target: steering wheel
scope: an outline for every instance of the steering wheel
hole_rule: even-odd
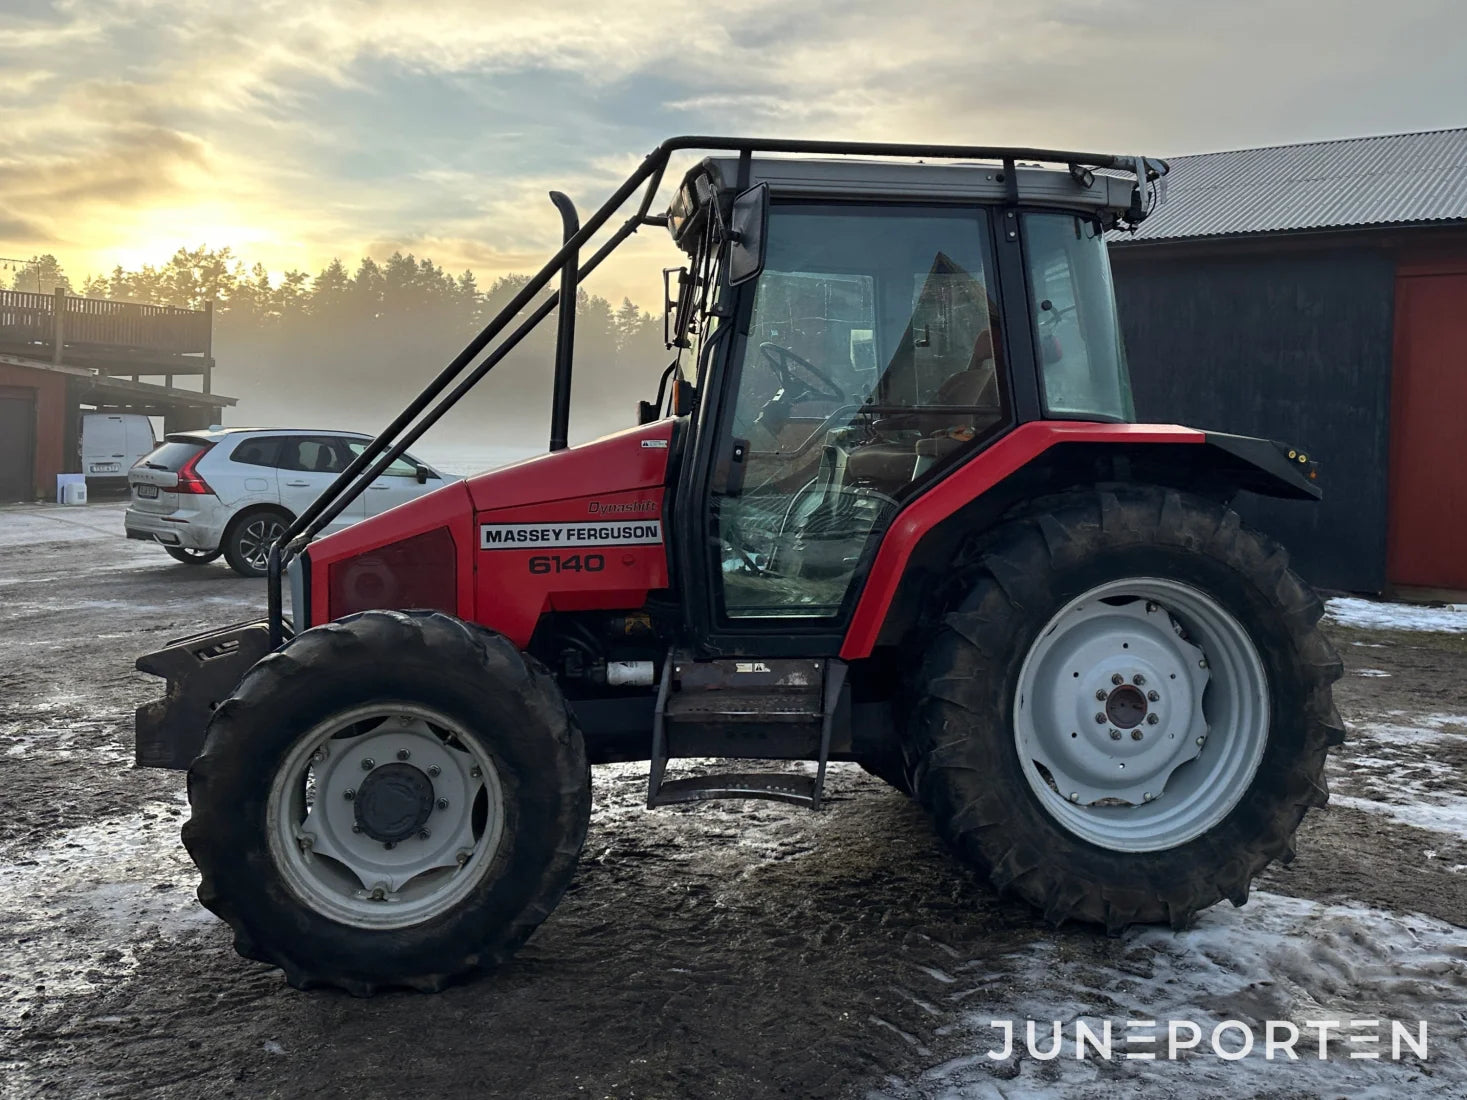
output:
[[[784,387],[793,390],[797,387],[790,363],[798,364],[825,388],[819,390],[806,385],[799,394],[788,398],[791,402],[811,395],[844,402],[847,397],[836,382],[807,359],[787,347],[768,341],[759,344],[759,351]]]

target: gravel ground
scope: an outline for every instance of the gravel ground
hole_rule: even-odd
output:
[[[851,766],[832,768],[829,807],[820,814],[756,802],[647,812],[643,769],[632,764],[595,769],[595,811],[580,872],[565,901],[507,969],[434,997],[395,993],[368,1000],[289,989],[277,972],[235,956],[226,930],[193,900],[196,877],[177,839],[186,808],[182,775],[131,767],[132,709],[161,686],[131,669],[135,656],[183,633],[257,615],[265,590],[224,568],[177,565],[157,548],[121,538],[121,506],[0,508],[0,1096],[362,1096],[367,1095],[798,1097],[1378,1096],[1467,1095],[1467,632],[1330,625],[1349,671],[1336,692],[1353,737],[1331,762],[1332,810],[1307,819],[1294,864],[1267,872],[1246,908],[1214,907],[1185,933],[1143,928],[1114,939],[1089,929],[1048,930],[1026,907],[1001,899],[942,851],[915,805]],[[1141,1018],[1199,1022],[1378,1018],[1429,1022],[1429,1057],[1352,1061],[1343,1045],[1319,1061],[1308,1031],[1299,1062],[1221,1059],[1208,1050],[1173,1062],[1123,1059],[1069,1058],[1078,1025]],[[1025,1052],[993,1060],[996,1018],[1023,1020],[1061,1021],[1067,1056],[1050,1062]]]

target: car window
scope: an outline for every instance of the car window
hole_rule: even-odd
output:
[[[384,470],[382,476],[399,476],[417,478],[417,467],[421,464],[410,455],[405,454],[397,459]],[[365,449],[367,442],[355,440],[347,440],[346,445],[351,451],[353,457],[359,456]]]
[[[283,469],[336,474],[344,470],[351,457],[341,444],[341,440],[330,437],[286,437],[281,450],[280,465]]]
[[[206,441],[171,437],[139,460],[137,465],[157,470],[179,471],[187,461],[202,452],[209,449],[212,445]]]
[[[260,466],[271,467],[277,466],[281,441],[280,437],[247,438],[235,447],[231,455],[231,460],[237,463]]]

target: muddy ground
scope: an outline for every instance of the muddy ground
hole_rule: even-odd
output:
[[[235,956],[226,929],[198,906],[177,830],[187,812],[181,774],[132,768],[132,709],[160,687],[131,668],[136,655],[193,630],[254,616],[264,604],[263,582],[242,581],[222,565],[177,565],[155,547],[122,539],[120,506],[0,508],[0,1096],[354,1096],[655,1097],[1324,1096],[1467,1095],[1467,634],[1330,628],[1349,670],[1336,692],[1353,737],[1330,764],[1335,806],[1306,820],[1293,865],[1267,871],[1246,908],[1213,908],[1186,933],[1141,929],[1113,939],[1088,929],[1049,930],[1024,906],[1003,900],[942,851],[916,805],[850,765],[831,769],[828,809],[819,814],[762,803],[721,803],[691,811],[643,810],[645,775],[637,765],[596,768],[594,816],[580,871],[566,900],[507,969],[437,996],[392,993],[369,1000],[289,989],[276,971]],[[993,1019],[1063,1020],[1067,1037],[1077,1019],[1344,1019],[1429,1020],[1429,1058],[1353,1062],[1342,1048],[1323,1061],[1223,1060],[1207,1052],[1176,1062],[989,1059]]]

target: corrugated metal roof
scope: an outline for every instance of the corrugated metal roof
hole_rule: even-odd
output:
[[[1166,200],[1133,234],[1116,234],[1118,242],[1443,221],[1467,221],[1467,128],[1435,131],[1240,150],[1171,158]]]

